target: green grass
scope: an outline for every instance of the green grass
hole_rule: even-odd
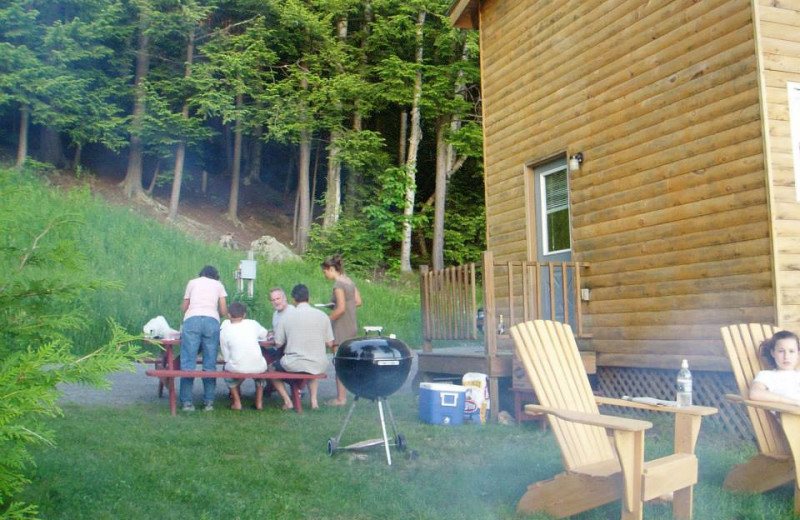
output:
[[[414,460],[393,448],[393,467],[388,467],[381,449],[326,455],[326,440],[337,435],[346,411],[329,408],[301,415],[277,411],[277,401],[270,401],[265,412],[234,412],[221,408],[209,413],[198,412],[171,417],[164,403],[117,408],[68,406],[65,417],[48,422],[55,431],[59,447],[35,449],[36,466],[31,484],[21,499],[40,504],[43,519],[181,518],[360,519],[506,519],[527,518],[515,513],[516,503],[529,483],[550,477],[561,471],[560,456],[551,435],[536,428],[497,425],[448,427],[423,424],[417,419],[414,399],[409,395],[398,395],[390,399],[400,432],[406,436],[408,447],[420,453]],[[736,495],[720,488],[729,467],[746,459],[750,445],[729,442],[703,432],[698,449],[701,465],[700,483],[695,489],[695,519],[791,519],[792,489],[787,487],[761,495]],[[342,445],[380,436],[376,404],[361,401],[342,441]],[[671,434],[659,424],[648,437],[648,458],[671,451]],[[585,519],[619,518],[618,502],[577,517]],[[645,518],[672,518],[669,506],[647,504]]]

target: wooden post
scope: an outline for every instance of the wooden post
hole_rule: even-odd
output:
[[[486,344],[486,354],[490,359],[497,356],[497,326],[495,318],[496,307],[494,273],[494,259],[492,251],[485,251],[483,255],[483,274],[484,296],[484,336]],[[492,403],[490,411],[490,421],[497,422],[500,410],[498,377],[489,377],[489,395]]]
[[[478,336],[477,325],[477,305],[476,282],[475,262],[470,262],[470,276],[471,298],[472,305],[471,308],[471,338],[476,340]]]
[[[485,251],[483,255],[483,274],[484,296],[484,336],[486,344],[487,355],[491,357],[496,356],[497,352],[497,328],[495,316],[496,309],[494,275],[494,259],[492,251]]]
[[[429,298],[429,293],[427,285],[427,280],[429,272],[429,267],[424,265],[420,267],[420,297],[421,319],[422,328],[423,350],[425,352],[432,352],[432,345],[430,341],[429,305],[428,296]]]

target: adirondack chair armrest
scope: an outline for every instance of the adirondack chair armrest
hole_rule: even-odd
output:
[[[578,412],[553,408],[545,406],[533,404],[527,404],[525,408],[526,413],[534,414],[539,413],[551,414],[563,420],[620,431],[638,432],[652,428],[652,423],[648,421],[598,414]]]
[[[598,405],[607,405],[618,406],[661,412],[702,416],[708,416],[718,413],[717,408],[702,406],[681,407],[671,406],[660,406],[614,398],[599,396],[595,396],[595,400]]]
[[[775,402],[763,401],[757,401],[746,399],[739,395],[735,394],[725,394],[725,396],[728,400],[742,404],[751,407],[765,410],[794,415],[800,415],[800,407]]]

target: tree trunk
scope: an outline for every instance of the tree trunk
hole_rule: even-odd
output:
[[[75,143],[75,150],[72,162],[72,169],[77,172],[81,165],[82,148],[82,144],[79,143]]]
[[[320,156],[322,148],[321,146],[317,146],[314,150],[314,163],[313,168],[311,171],[311,177],[310,198],[311,204],[309,214],[309,225],[314,219],[314,214],[316,195],[316,189],[318,178],[318,172],[320,161]]]
[[[445,140],[446,130],[450,123],[450,117],[443,116],[438,119],[436,125],[436,165],[434,205],[434,222],[432,250],[432,265],[434,270],[442,270],[444,266],[443,252],[444,242],[445,203],[447,190],[448,144]]]
[[[310,224],[310,200],[309,185],[311,146],[311,132],[306,127],[300,131],[300,151],[298,171],[298,194],[299,202],[297,210],[297,250],[299,254],[304,254],[306,250],[308,241],[308,235]]]
[[[446,207],[447,188],[451,176],[460,168],[464,161],[464,157],[457,160],[455,150],[452,145],[445,142],[445,134],[448,123],[451,132],[457,132],[462,126],[460,115],[454,114],[449,116],[443,116],[437,121],[436,150],[436,180],[434,198],[434,230],[432,248],[432,262],[434,271],[444,269],[443,251],[444,247],[444,230]],[[463,70],[459,70],[456,81],[454,95],[458,97],[464,95]],[[461,60],[466,61],[469,57],[467,43],[465,39],[462,49]]]
[[[344,201],[344,206],[343,211],[350,215],[355,215],[359,198],[357,194],[359,188],[363,182],[363,172],[358,169],[350,168],[348,172]],[[373,20],[373,12],[370,0],[364,0],[364,8],[361,46],[362,52],[360,56],[359,70],[362,77],[368,77],[368,66],[367,62],[368,50],[367,46],[369,36],[371,32],[371,24]],[[355,109],[352,128],[354,132],[359,133],[363,128],[363,118],[364,116],[359,107],[359,99],[355,101]]]
[[[262,159],[262,153],[263,144],[261,139],[263,134],[263,128],[259,124],[255,129],[252,137],[250,159],[248,174],[243,183],[246,187],[254,183],[261,183],[260,175]]]
[[[227,176],[232,175],[233,167],[233,140],[230,125],[229,123],[223,123],[223,132],[225,140],[226,166],[225,175]]]
[[[242,152],[242,129],[243,125],[242,118],[243,95],[239,93],[236,97],[237,117],[235,124],[232,176],[229,203],[227,218],[233,222],[238,224],[238,202]]]
[[[339,220],[341,207],[341,163],[338,157],[340,152],[339,148],[334,142],[342,137],[342,132],[337,129],[333,129],[330,134],[330,146],[328,158],[328,163],[325,198],[325,209],[323,221],[323,228],[329,228],[336,224]]]
[[[398,152],[398,165],[402,166],[406,160],[407,141],[408,133],[408,110],[402,109],[400,116],[399,143]]]
[[[161,159],[158,159],[155,166],[152,177],[147,189],[146,188],[146,193],[148,196],[152,196],[159,174],[160,176],[161,163]]]
[[[25,103],[20,109],[20,124],[18,146],[17,152],[16,167],[17,170],[21,170],[27,158],[28,150],[28,134],[30,123],[30,107]]]
[[[299,254],[304,254],[307,248],[310,223],[310,197],[309,188],[310,184],[311,132],[305,106],[300,107],[300,117],[302,126],[299,133],[299,156],[297,193],[298,191],[298,203],[296,212],[297,232],[296,248]],[[300,87],[303,92],[308,91],[308,81],[304,76],[300,83]],[[305,71],[307,66],[303,62],[300,67]]]
[[[341,163],[339,158],[340,150],[337,141],[342,138],[343,132],[337,128],[333,128],[330,134],[330,148],[328,158],[327,181],[325,199],[325,209],[323,221],[323,227],[328,228],[334,225],[338,222],[341,211]],[[337,35],[340,40],[346,40],[348,32],[348,24],[346,16],[337,20]],[[340,102],[336,107],[341,110]]]
[[[129,197],[143,195],[142,179],[143,145],[141,138],[146,107],[146,96],[144,85],[149,69],[149,32],[150,18],[144,6],[139,16],[139,28],[136,58],[134,97],[134,104],[131,123],[131,133],[127,171],[126,176],[122,183],[123,193]]]
[[[406,273],[412,272],[411,261],[412,220],[414,212],[414,206],[416,190],[416,175],[418,148],[422,137],[421,125],[420,102],[422,90],[423,31],[426,15],[423,9],[418,15],[416,26],[416,51],[415,60],[417,69],[414,86],[414,93],[411,114],[411,124],[406,167],[407,183],[405,194],[404,215],[400,265],[401,272]]]
[[[177,146],[175,158],[175,164],[168,216],[169,221],[177,218],[181,190],[186,148],[186,139],[181,139]],[[189,31],[186,56],[186,65],[183,77],[188,79],[191,75],[191,69],[193,61],[195,38],[195,28],[191,27]],[[185,121],[189,119],[189,106],[188,101],[184,101],[182,108],[182,119]]]
[[[40,126],[40,147],[38,155],[38,159],[43,162],[51,164],[59,169],[64,166],[66,162],[61,137],[57,129],[49,126]]]

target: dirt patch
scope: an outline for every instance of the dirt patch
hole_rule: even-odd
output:
[[[126,198],[120,186],[121,179],[116,177],[88,175],[78,178],[71,171],[59,170],[50,175],[50,181],[64,189],[87,184],[93,194],[100,197],[111,205],[128,208],[146,217],[156,219],[165,224],[175,226],[188,234],[206,242],[216,244],[224,234],[232,234],[240,249],[247,249],[250,243],[264,235],[271,235],[287,246],[292,247],[292,225],[294,198],[273,190],[269,186],[259,183],[240,187],[237,223],[227,217],[229,198],[229,180],[210,175],[205,193],[190,185],[182,190],[177,220],[173,223],[167,220],[171,185],[154,188],[152,196],[137,198]]]

